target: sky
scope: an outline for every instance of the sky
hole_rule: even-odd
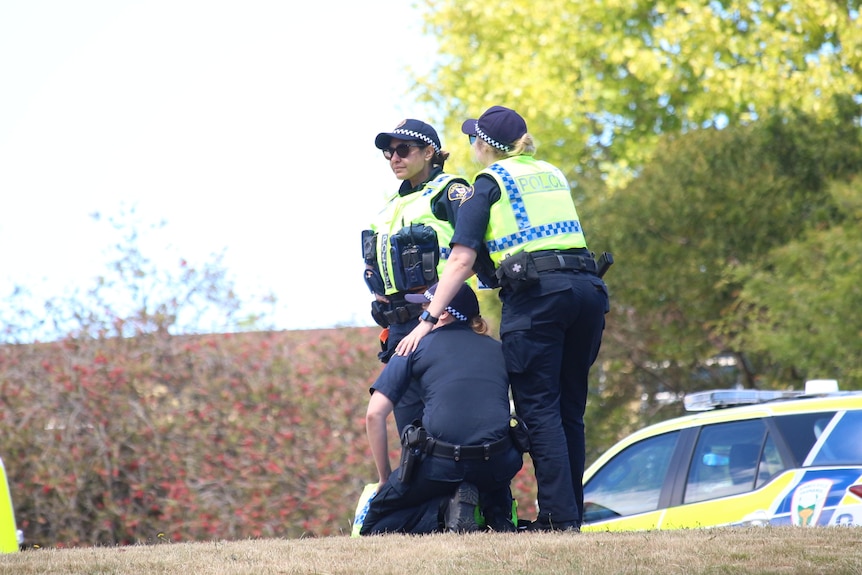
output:
[[[0,306],[16,286],[26,287],[39,302],[76,288],[87,289],[107,269],[109,249],[120,237],[103,219],[133,210],[140,222],[165,223],[144,253],[172,267],[179,256],[197,264],[223,252],[223,263],[242,298],[272,292],[279,302],[270,323],[277,329],[306,329],[373,324],[369,315],[370,295],[362,279],[360,235],[399,184],[373,142],[376,133],[391,130],[406,116],[432,120],[409,93],[407,64],[421,71],[430,69],[435,47],[421,32],[421,14],[406,0],[339,0],[298,4],[285,0],[0,0]]]

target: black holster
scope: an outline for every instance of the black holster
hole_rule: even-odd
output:
[[[421,459],[421,455],[428,437],[426,431],[423,427],[416,425],[418,421],[405,427],[401,437],[402,450],[399,471],[399,481],[403,483],[409,483],[412,479],[416,463]]]

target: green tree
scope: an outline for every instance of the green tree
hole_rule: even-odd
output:
[[[853,107],[848,107],[844,115],[822,122],[802,114],[775,117],[749,126],[719,130],[702,130],[683,135],[665,137],[659,144],[656,160],[645,167],[641,175],[605,203],[598,234],[608,239],[619,261],[609,278],[616,306],[610,320],[611,332],[619,320],[626,323],[627,337],[615,342],[625,348],[627,366],[607,377],[625,379],[627,373],[640,373],[634,379],[642,389],[680,394],[699,386],[714,386],[723,370],[722,365],[706,366],[705,360],[727,353],[734,357],[745,385],[770,385],[782,376],[797,377],[790,385],[797,385],[805,374],[791,353],[771,354],[772,345],[782,337],[800,338],[796,323],[773,321],[768,328],[743,310],[765,306],[765,301],[787,302],[800,296],[795,276],[761,275],[757,270],[798,265],[805,249],[828,251],[830,241],[847,242],[851,251],[854,244],[843,235],[857,236],[855,221],[845,215],[830,188],[830,182],[862,171],[862,146],[859,128],[852,123]],[[824,283],[824,264],[814,263],[794,272],[807,275],[810,285],[833,285],[828,295],[806,294],[835,302],[854,301],[850,285]],[[786,328],[776,340],[755,342],[769,329]],[[806,230],[819,230],[809,244],[796,245]],[[849,273],[859,275],[851,260]],[[700,371],[703,381],[691,378]],[[817,312],[813,311],[805,317],[813,320]],[[746,304],[738,298],[745,293]]]
[[[588,198],[593,233],[607,242],[618,260],[607,276],[612,302],[599,363],[593,373],[587,421],[590,460],[623,435],[646,424],[683,413],[679,400],[687,392],[742,383],[750,386],[799,388],[805,378],[838,377],[844,390],[860,387],[858,349],[862,339],[860,324],[848,311],[858,308],[860,293],[859,219],[862,214],[858,179],[850,179],[862,170],[862,132],[855,121],[857,107],[846,100],[836,106],[842,113],[822,122],[807,115],[791,113],[743,126],[663,136],[655,157],[631,183],[608,198]]]
[[[862,93],[862,26],[859,19],[859,1],[811,0],[793,4],[781,0],[692,2],[688,0],[550,0],[540,3],[518,0],[491,3],[481,0],[424,0],[426,32],[437,40],[441,57],[429,76],[417,79],[419,94],[445,114],[447,132],[457,134],[461,119],[474,116],[493,104],[506,104],[522,112],[539,144],[542,157],[561,166],[574,179],[600,171],[613,189],[625,183],[652,156],[661,134],[682,132],[703,127],[745,124],[793,107],[823,119],[835,113],[833,95]],[[456,141],[452,160],[466,156],[466,142]]]
[[[833,182],[829,189],[832,204],[840,209],[840,220],[826,226],[807,227],[799,238],[773,250],[760,261],[729,270],[729,282],[743,284],[736,304],[724,318],[723,327],[737,348],[764,354],[776,365],[791,366],[803,379],[837,378],[844,389],[862,385],[862,361],[858,355],[862,342],[862,319],[856,311],[862,307],[862,181],[858,175],[854,180]]]

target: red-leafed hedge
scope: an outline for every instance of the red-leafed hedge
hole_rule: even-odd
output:
[[[75,338],[56,343],[0,346],[0,424],[4,433],[0,450],[10,481],[16,516],[28,543],[51,546],[132,544],[163,539],[178,541],[347,534],[362,486],[376,477],[365,434],[364,417],[369,387],[380,371],[376,328],[347,328],[327,330],[266,332],[194,336],[145,336],[110,339]],[[529,459],[513,485],[523,516],[533,516],[535,491]],[[397,464],[397,440],[392,433],[392,459]]]

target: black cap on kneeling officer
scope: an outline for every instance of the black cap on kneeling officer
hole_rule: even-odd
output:
[[[480,312],[478,299],[472,288],[466,283],[464,283],[445,309],[454,321],[459,321],[471,323],[474,318],[480,317]],[[421,303],[426,304],[433,301],[436,290],[438,284],[435,283],[423,293],[419,294],[407,294],[404,296],[406,300],[412,303]]]

